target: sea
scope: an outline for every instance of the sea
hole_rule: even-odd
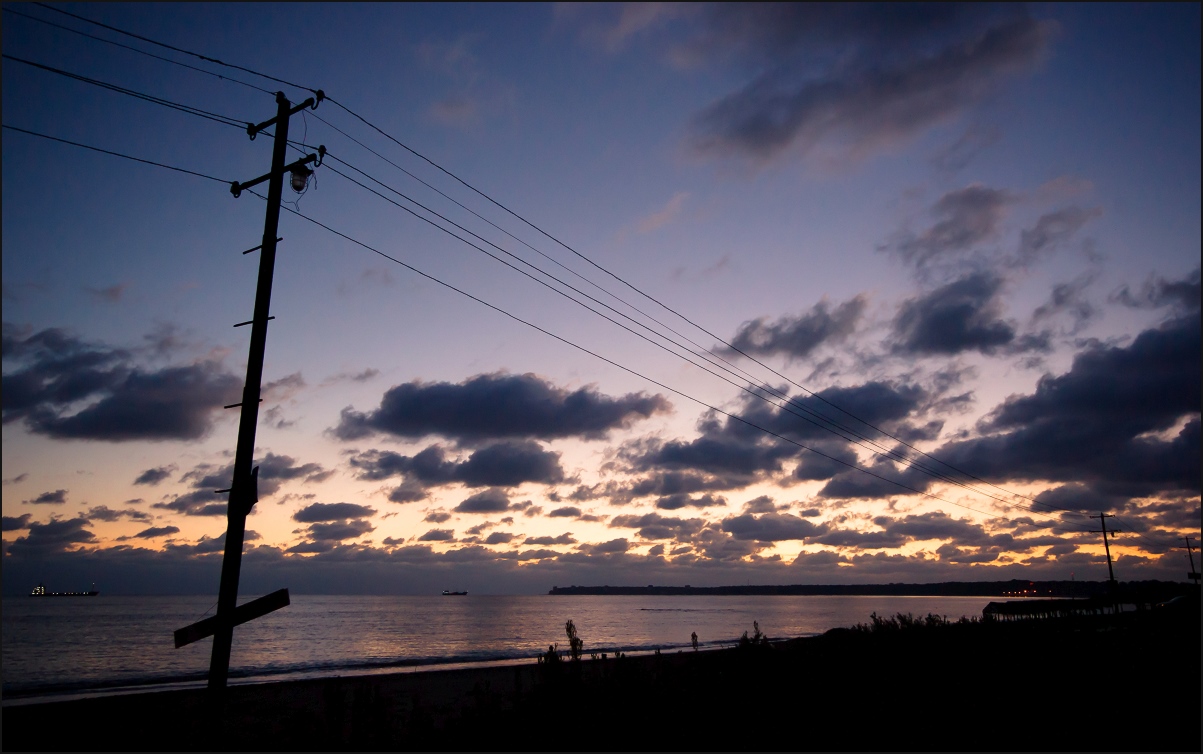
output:
[[[441,668],[533,662],[551,646],[567,649],[566,622],[572,620],[588,654],[689,650],[694,632],[702,649],[733,645],[756,625],[772,639],[813,636],[832,628],[870,622],[870,615],[934,614],[951,619],[980,615],[989,597],[885,596],[468,596],[343,596],[293,595],[291,605],[235,628],[230,678],[232,684],[373,673],[418,672]],[[4,705],[61,697],[91,696],[145,690],[203,686],[211,650],[211,638],[175,649],[172,632],[213,614],[212,596],[103,596],[67,598],[4,597],[2,605],[2,681]]]

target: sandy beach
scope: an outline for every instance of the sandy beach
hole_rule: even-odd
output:
[[[167,691],[6,706],[3,711],[5,750],[190,750],[213,749],[292,750],[365,749],[653,749],[1198,750],[1200,741],[1199,615],[1197,609],[1169,614],[1148,613],[1110,618],[1008,623],[969,623],[862,631],[838,628],[822,636],[722,650],[546,663],[307,680],[231,687],[219,705],[202,690]]]

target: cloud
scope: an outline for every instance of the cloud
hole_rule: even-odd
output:
[[[639,233],[646,234],[672,222],[680,213],[685,203],[690,196],[689,192],[677,192],[661,209],[647,216],[640,221],[637,228]]]
[[[1152,309],[1169,308],[1179,313],[1199,312],[1200,308],[1200,270],[1197,268],[1182,279],[1175,281],[1152,277],[1144,283],[1140,291],[1133,293],[1127,285],[1122,286],[1111,296],[1111,300],[1132,308],[1143,309]]]
[[[973,9],[908,6],[887,11],[872,5],[843,10],[794,6],[770,9],[718,7],[710,16],[710,24],[699,41],[706,52],[733,48],[738,59],[760,62],[761,73],[743,87],[708,106],[691,120],[691,147],[704,156],[737,157],[763,164],[791,150],[803,154],[820,147],[854,158],[910,140],[934,126],[955,119],[996,90],[1006,76],[1032,69],[1048,46],[1055,25],[1017,16],[1008,10]]]
[[[339,424],[332,432],[342,440],[358,439],[378,432],[410,439],[437,434],[461,442],[476,442],[502,438],[549,439],[569,437],[600,439],[613,429],[625,428],[635,421],[669,409],[670,405],[664,397],[633,393],[617,398],[608,397],[591,388],[581,388],[570,393],[532,374],[512,375],[497,373],[477,375],[460,384],[411,382],[391,388],[383,396],[380,407],[366,414],[348,408],[343,410]]]
[[[1040,216],[1033,228],[1022,230],[1017,258],[1015,264],[1026,267],[1041,257],[1067,242],[1076,232],[1090,220],[1101,215],[1102,211],[1098,208],[1084,209],[1077,206],[1072,206]]]
[[[537,545],[541,546],[560,545],[567,545],[576,544],[577,540],[571,536],[571,532],[567,532],[555,537],[548,536],[528,537],[524,540],[523,545]]]
[[[229,488],[233,477],[233,463],[218,467],[208,464],[200,464],[184,474],[181,479],[190,483],[194,490],[164,502],[155,503],[152,507],[174,511],[188,515],[225,515],[226,503],[218,498],[215,490]],[[316,463],[299,463],[293,457],[267,452],[258,462],[258,497],[262,499],[275,494],[286,481],[301,481],[306,484],[322,482],[335,473]]]
[[[581,508],[569,506],[557,508],[548,513],[548,517],[578,517],[582,514]]]
[[[516,535],[506,532],[493,532],[484,540],[484,544],[489,545],[506,544],[515,538]]]
[[[730,341],[733,348],[750,355],[785,355],[791,359],[803,359],[824,343],[842,341],[852,334],[866,307],[867,299],[861,294],[829,311],[829,304],[824,300],[814,305],[810,311],[793,317],[783,317],[769,324],[764,317],[744,323]]]
[[[138,475],[134,482],[135,485],[147,485],[154,486],[170,476],[177,468],[175,464],[171,464],[166,466],[157,467],[145,470]]]
[[[1001,139],[1001,131],[995,127],[985,127],[978,125],[972,125],[958,139],[944,148],[939,150],[932,156],[931,161],[936,168],[947,173],[951,173],[967,167],[978,155],[991,147]]]
[[[977,245],[996,236],[1007,208],[1016,199],[1009,192],[977,184],[972,184],[964,188],[948,192],[936,202],[930,212],[939,220],[920,234],[905,236],[892,247],[906,263],[921,268],[954,254],[968,251]]]
[[[32,499],[23,501],[25,504],[65,504],[67,497],[67,490],[63,489],[45,492]]]
[[[952,441],[932,454],[982,478],[997,480],[1046,480],[1125,488],[1130,496],[1174,489],[1199,491],[1199,409],[1201,400],[1200,327],[1198,315],[1186,315],[1140,333],[1127,348],[1094,344],[1077,354],[1068,373],[1043,376],[1032,394],[1010,396],[979,423],[980,437]]]
[[[55,519],[47,523],[39,523],[33,522],[28,524],[29,535],[17,539],[8,546],[7,553],[15,557],[40,557],[68,551],[76,545],[93,544],[97,542],[95,535],[86,528],[88,521],[82,518],[66,519]]]
[[[432,529],[418,537],[418,541],[431,542],[429,541],[440,542],[454,541],[454,530]]]
[[[150,539],[179,533],[180,529],[175,526],[168,525],[163,527],[151,527],[143,530],[134,535],[133,538]]]
[[[426,487],[459,482],[471,487],[493,486],[513,487],[530,482],[553,484],[565,480],[558,453],[546,451],[536,442],[525,440],[505,440],[490,444],[473,452],[464,462],[447,461],[443,448],[436,444],[428,447],[414,456],[404,456],[391,451],[370,450],[352,457],[349,464],[360,470],[359,477],[366,480],[380,480],[403,474],[412,485]]]
[[[314,542],[329,542],[340,541],[357,538],[376,529],[368,521],[359,519],[345,520],[322,523],[314,523],[307,527],[307,534]]]
[[[893,324],[894,352],[912,355],[954,355],[968,350],[990,355],[1002,349],[1016,345],[1023,350],[1042,350],[1040,342],[1017,341],[1015,325],[1002,319],[999,295],[1003,279],[988,272],[973,273],[924,295],[906,300],[901,306]]]
[[[6,532],[11,531],[25,530],[29,529],[31,519],[32,515],[27,513],[17,517],[3,516],[3,525],[2,530]]]
[[[114,510],[102,505],[91,508],[85,513],[81,517],[91,521],[115,522],[123,518],[139,521],[148,521],[153,520],[151,516],[145,512],[133,509]]]
[[[295,512],[292,517],[296,521],[303,523],[327,522],[345,519],[370,517],[376,515],[376,510],[368,506],[343,502],[338,503],[314,503]]]
[[[722,522],[722,529],[739,540],[750,540],[769,542],[807,539],[823,532],[823,528],[805,519],[793,515],[778,513],[766,513],[758,516],[746,513],[741,515],[725,518]]]
[[[224,405],[240,392],[241,380],[227,372],[219,362],[210,360],[184,366],[146,369],[134,365],[132,351],[82,341],[54,328],[27,335],[20,328],[4,323],[4,365],[17,367],[3,375],[3,409],[5,422],[23,420],[30,431],[58,439],[87,439],[116,442],[140,440],[193,440],[206,436]],[[72,413],[72,409],[85,400],[90,404]]]
[[[6,478],[2,480],[3,485],[18,484],[28,479],[29,475],[28,473],[23,473],[11,478]]]
[[[1085,290],[1095,281],[1096,275],[1090,273],[1081,275],[1069,282],[1055,284],[1050,293],[1049,299],[1033,311],[1032,322],[1037,323],[1050,319],[1063,312],[1069,314],[1074,323],[1071,333],[1076,332],[1095,317],[1096,309],[1084,295]]]
[[[119,283],[108,287],[99,289],[86,286],[84,290],[96,300],[106,303],[118,303],[123,297],[125,290],[129,287],[129,283]]]
[[[427,514],[422,520],[429,523],[442,523],[448,520],[452,517],[451,514],[444,511],[435,511]]]
[[[687,540],[702,530],[706,525],[706,520],[699,518],[684,519],[677,517],[668,517],[655,513],[640,515],[625,515],[615,516],[608,525],[613,528],[634,528],[641,539],[653,540],[670,539]]]
[[[502,512],[510,508],[508,495],[504,490],[493,488],[475,494],[462,501],[454,510],[463,513],[493,513]]]
[[[675,510],[685,507],[695,507],[699,508],[712,507],[721,507],[726,505],[726,499],[720,496],[706,495],[695,497],[682,493],[659,497],[656,502],[656,508],[664,510]]]

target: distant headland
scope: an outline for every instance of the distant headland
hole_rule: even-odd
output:
[[[585,586],[553,587],[548,594],[560,596],[581,595],[724,596],[734,595],[749,596],[769,595],[794,596],[842,595],[847,596],[969,596],[1021,598],[1026,597],[1055,597],[1066,598],[1099,596],[1107,593],[1107,581],[1044,581],[1010,580],[1003,581],[965,582],[861,584],[821,585],[739,585],[708,587],[676,586]],[[1174,586],[1173,582],[1143,581],[1123,583],[1122,587],[1146,592]]]

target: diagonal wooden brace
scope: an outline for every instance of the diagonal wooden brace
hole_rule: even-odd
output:
[[[290,604],[288,589],[281,589],[235,608],[231,625],[236,626],[267,614]],[[220,625],[221,616],[213,616],[174,631],[175,648],[179,648],[207,637],[213,635]]]

